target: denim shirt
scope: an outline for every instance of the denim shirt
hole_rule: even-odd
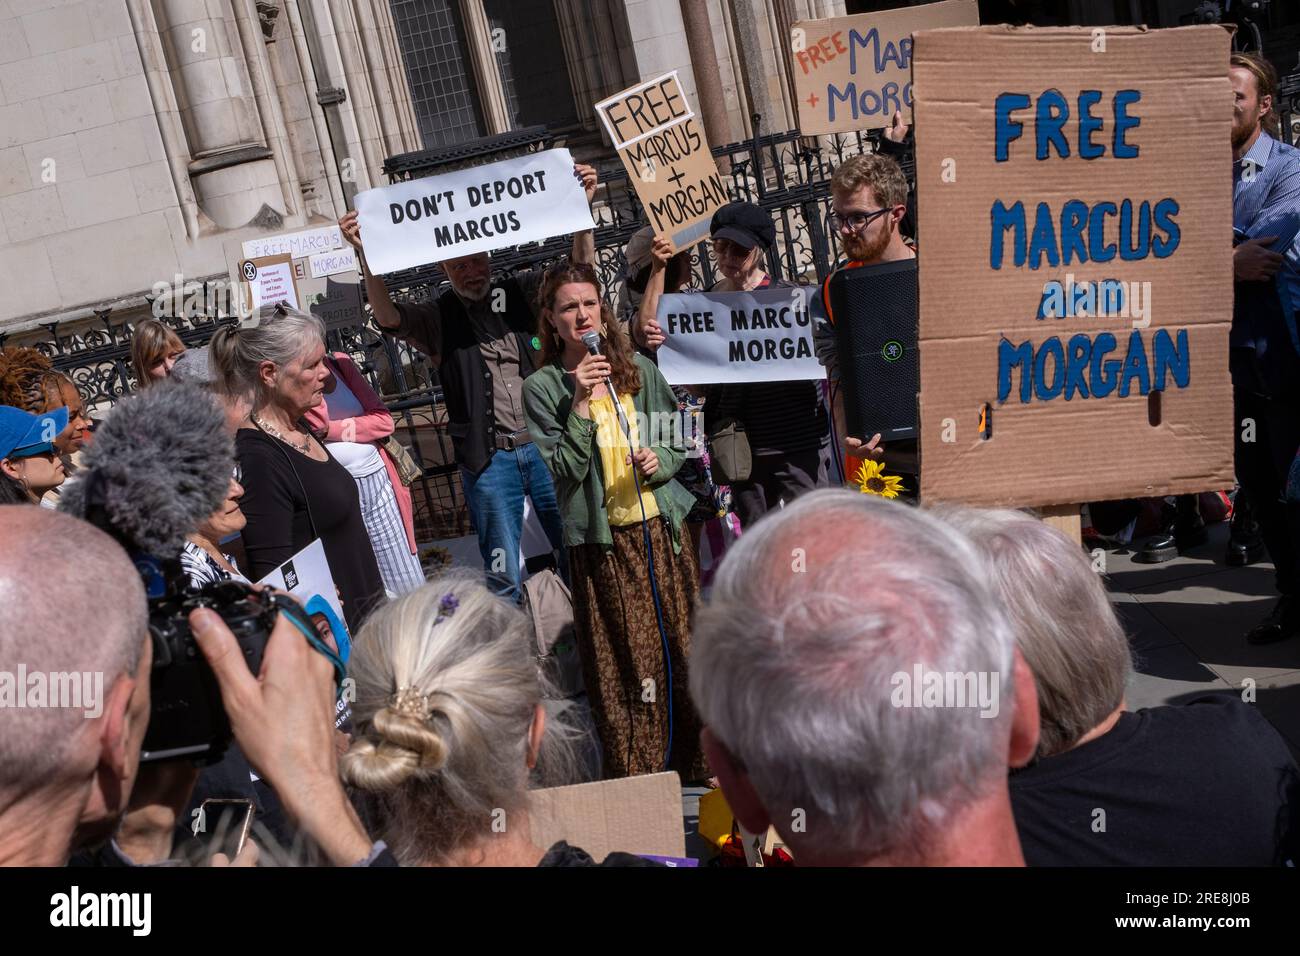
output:
[[[1285,348],[1287,338],[1299,352],[1294,319],[1300,310],[1300,150],[1278,141],[1262,130],[1257,140],[1233,169],[1233,227],[1246,237],[1275,236],[1280,238],[1269,247],[1283,254],[1284,260],[1275,279],[1276,288],[1287,316],[1288,329],[1284,331],[1258,324],[1251,328],[1244,323],[1234,323],[1231,339],[1233,347],[1261,348]]]

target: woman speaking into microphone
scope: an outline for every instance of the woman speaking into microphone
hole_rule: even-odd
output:
[[[698,593],[698,567],[691,547],[682,548],[682,526],[695,500],[673,477],[686,455],[675,398],[654,363],[633,352],[601,296],[598,277],[590,265],[563,261],[547,272],[539,291],[543,366],[524,382],[524,409],[529,431],[553,476],[562,512],[574,602],[575,627],[588,695],[603,749],[604,777],[611,778],[675,769],[687,781],[707,775],[698,742],[700,723],[688,696],[687,665],[691,613]],[[593,332],[599,336],[601,355],[590,352],[582,337]]]

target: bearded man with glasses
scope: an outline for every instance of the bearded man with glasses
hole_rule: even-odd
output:
[[[838,269],[849,269],[915,257],[916,253],[903,237],[900,226],[907,212],[908,183],[898,163],[892,158],[877,153],[852,157],[836,169],[831,181],[833,210],[827,222],[840,242],[846,257]],[[832,272],[823,285],[822,296],[827,321],[817,323],[813,331],[817,356],[827,370],[832,389],[832,408],[837,434],[844,436],[843,451],[848,458],[846,474],[851,474],[857,466],[855,459],[884,459],[887,453],[879,435],[848,436],[840,390],[833,314],[829,293]],[[915,440],[891,444],[889,451],[890,466],[915,474]]]

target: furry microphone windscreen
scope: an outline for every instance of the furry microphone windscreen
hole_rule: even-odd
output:
[[[161,557],[175,556],[182,550],[185,538],[218,509],[228,493],[234,465],[234,441],[226,430],[224,411],[212,394],[197,386],[166,382],[119,402],[108,415],[83,455],[83,467],[60,495],[60,509],[83,520],[99,509],[122,538],[141,551]]]

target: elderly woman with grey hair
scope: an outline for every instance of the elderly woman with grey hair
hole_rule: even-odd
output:
[[[245,494],[240,505],[248,521],[242,533],[250,578],[259,580],[319,537],[335,582],[342,596],[344,615],[354,634],[371,609],[385,597],[384,587],[363,518],[357,486],[351,475],[312,434],[303,417],[323,400],[327,376],[324,326],[317,317],[281,305],[260,310],[253,324],[221,328],[209,345],[210,359],[226,394],[252,396],[248,421],[236,432],[236,450]]]
[[[1300,789],[1296,766],[1283,740],[1257,710],[1233,694],[1207,696],[1185,704],[1127,711],[1124,691],[1132,670],[1129,644],[1100,577],[1082,548],[1054,529],[1027,513],[943,507],[934,512],[970,537],[986,559],[993,591],[1011,619],[1018,647],[1035,678],[1041,721],[1037,761],[1010,776],[1013,807],[1026,861],[1031,865],[1275,865],[1295,857]]]
[[[452,571],[383,606],[368,620],[357,640],[349,669],[356,682],[355,720],[356,740],[339,765],[363,821],[404,866],[596,866],[585,852],[561,840],[546,848],[534,841],[538,810],[531,802],[529,788],[574,782],[576,731],[548,715],[543,703],[549,689],[537,665],[530,621],[518,608],[489,592],[478,575]],[[610,853],[600,866],[649,866],[651,862],[623,853]]]

